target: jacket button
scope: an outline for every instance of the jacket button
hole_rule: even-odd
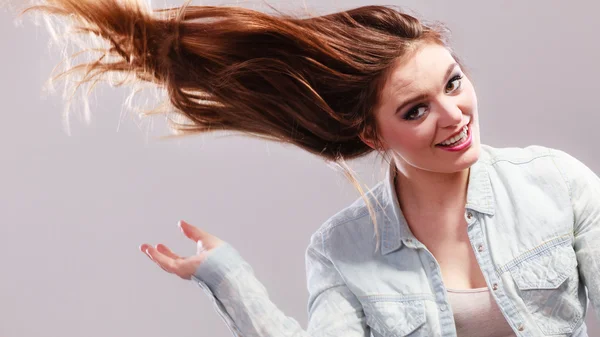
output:
[[[494,283],[492,287],[493,290],[497,290],[498,288],[498,284],[496,283]]]
[[[523,324],[519,324],[518,327],[518,331],[523,331],[524,329],[524,325]]]
[[[478,252],[483,252],[484,248],[482,244],[479,244],[477,247]]]
[[[468,212],[467,214],[467,218],[470,219],[473,217],[472,212]]]

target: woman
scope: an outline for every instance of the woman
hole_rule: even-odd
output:
[[[112,72],[136,75],[134,79],[154,83],[165,89],[176,112],[191,122],[175,126],[182,133],[231,130],[295,145],[343,168],[363,197],[331,217],[312,236],[306,251],[309,321],[306,331],[274,306],[252,269],[230,244],[183,221],[178,224],[185,235],[198,244],[197,255],[182,258],[163,245],[142,244],[139,248],[164,270],[201,285],[234,335],[239,336],[536,336],[587,336],[584,320],[587,306],[586,288],[596,311],[600,313],[600,264],[600,179],[585,165],[563,151],[539,146],[500,149],[480,144],[477,99],[467,71],[448,44],[447,32],[442,25],[422,22],[411,16],[384,6],[368,6],[324,16],[305,19],[269,15],[241,8],[191,6],[155,12],[134,1],[48,0],[33,9],[69,18],[61,22],[98,35],[110,44],[107,52],[97,60],[72,69],[86,71],[82,84]],[[387,177],[365,194],[344,163],[374,151],[388,159]]]

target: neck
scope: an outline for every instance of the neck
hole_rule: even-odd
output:
[[[399,201],[401,208],[405,210],[410,209],[418,212],[425,211],[428,213],[438,213],[453,210],[463,210],[466,202],[469,168],[453,173],[435,173],[414,168],[409,170],[397,170],[396,181],[395,185]]]

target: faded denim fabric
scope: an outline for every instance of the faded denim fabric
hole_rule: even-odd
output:
[[[339,337],[456,336],[452,311],[449,305],[439,266],[429,250],[413,236],[400,209],[393,185],[393,162],[384,180],[371,189],[380,233],[380,250],[375,251],[375,234],[372,222],[362,197],[326,221],[311,237],[306,252],[309,324],[305,331],[296,320],[285,315],[269,299],[266,289],[255,277],[251,267],[230,244],[225,244],[212,251],[205,262],[201,264],[192,278],[209,296],[215,308],[235,336],[252,337]],[[540,146],[521,148],[498,148],[482,145],[480,158],[470,169],[465,216],[469,238],[489,289],[505,317],[517,336],[588,336],[584,320],[587,307],[586,289],[596,312],[600,312],[600,179],[583,163],[562,151]]]

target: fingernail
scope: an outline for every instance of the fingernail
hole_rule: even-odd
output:
[[[179,225],[177,226],[181,228],[182,226],[182,221],[180,221],[182,220],[178,221],[177,225]]]

